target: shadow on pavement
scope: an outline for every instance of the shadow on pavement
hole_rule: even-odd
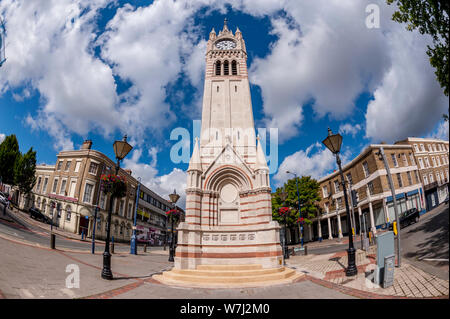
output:
[[[407,232],[406,235],[413,236],[417,232],[422,232],[426,234],[434,234],[423,242],[415,245],[419,248],[414,252],[407,252],[404,256],[408,258],[415,258],[419,260],[424,258],[443,259],[448,259],[449,257],[448,245],[449,237],[449,218],[448,213],[442,213],[432,217],[417,227],[415,227]],[[441,266],[448,265],[448,261],[446,262],[438,262],[434,265]]]

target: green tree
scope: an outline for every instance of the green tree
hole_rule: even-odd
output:
[[[18,159],[15,164],[14,169],[14,181],[15,185],[19,188],[19,192],[27,195],[30,193],[36,182],[35,169],[36,171],[36,151],[33,151],[32,146],[26,154],[20,154]]]
[[[14,167],[16,162],[20,155],[18,142],[16,137],[13,133],[12,135],[7,136],[4,140],[0,145],[0,176],[2,179],[2,183],[14,185]]]
[[[400,23],[407,23],[407,30],[411,31],[417,28],[421,34],[428,34],[432,37],[434,47],[427,46],[428,50],[426,52],[429,57],[430,63],[436,70],[435,72],[438,81],[443,89],[446,96],[449,96],[449,66],[448,62],[449,50],[449,4],[448,0],[387,0],[387,4],[397,3],[398,10],[393,15],[392,19]]]
[[[320,214],[320,209],[318,203],[321,199],[319,192],[319,183],[314,179],[309,176],[303,176],[300,178],[294,178],[287,181],[283,186],[283,187],[287,193],[286,201],[283,203],[280,197],[280,193],[282,192],[282,188],[277,188],[276,192],[272,194],[272,213],[273,219],[284,225],[284,216],[280,216],[279,212],[279,208],[284,206],[291,208],[287,216],[286,222],[288,227],[293,226],[296,224],[299,217],[298,208],[298,197],[297,192],[296,179],[298,180],[298,184],[300,199],[300,203],[301,217],[303,217],[306,224],[312,224],[311,218],[312,219]]]

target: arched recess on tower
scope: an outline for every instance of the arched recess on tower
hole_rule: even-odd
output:
[[[211,175],[205,182],[204,189],[215,192],[220,192],[222,188],[226,185],[230,184],[236,187],[237,191],[247,191],[252,189],[253,185],[249,176],[241,169],[237,167],[233,166],[222,166],[215,170]]]

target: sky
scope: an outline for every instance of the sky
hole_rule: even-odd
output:
[[[426,47],[432,43],[429,36],[407,31],[404,26],[390,20],[396,7],[386,5],[385,1],[341,0],[224,0],[145,1],[133,0],[0,0],[0,17],[6,22],[6,61],[0,69],[0,141],[10,134],[16,134],[22,153],[32,147],[37,151],[37,163],[54,165],[59,151],[79,148],[84,140],[92,139],[94,148],[114,159],[112,143],[126,134],[133,149],[120,165],[132,170],[134,177],[141,177],[145,185],[165,197],[175,189],[181,194],[180,206],[184,206],[187,163],[171,161],[170,151],[180,140],[170,138],[176,128],[186,129],[193,139],[193,121],[201,119],[206,43],[211,29],[221,30],[225,16],[233,33],[238,26],[246,43],[251,96],[256,128],[277,129],[278,145],[269,144],[269,135],[261,137],[268,142],[267,155],[277,148],[278,158],[272,159],[275,168],[270,174],[272,190],[282,186],[291,175],[286,174],[286,170],[319,179],[336,169],[335,159],[321,142],[327,135],[327,127],[343,135],[342,156],[343,164],[355,157],[369,144],[384,142],[390,143],[412,136],[448,139],[448,122],[442,121],[442,113],[448,113],[448,98],[444,96],[426,54]],[[192,142],[186,145],[192,153]]]

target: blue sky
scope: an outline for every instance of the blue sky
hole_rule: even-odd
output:
[[[273,189],[287,180],[286,170],[319,178],[335,169],[334,158],[321,144],[329,127],[343,135],[343,160],[352,160],[368,143],[391,142],[410,136],[448,138],[448,123],[442,122],[442,113],[448,112],[448,102],[437,83],[425,52],[430,39],[391,21],[394,8],[381,1],[262,1],[228,0],[163,1],[54,0],[17,1],[1,0],[0,15],[6,22],[7,34],[6,49],[7,61],[0,70],[0,139],[9,134],[16,134],[23,152],[32,147],[37,151],[38,163],[54,164],[58,152],[65,149],[78,149],[84,139],[92,139],[94,148],[113,158],[112,142],[127,134],[134,149],[122,163],[143,179],[144,183],[164,196],[176,188],[182,192],[187,164],[173,164],[170,158],[170,149],[176,142],[169,139],[173,128],[181,127],[192,131],[192,120],[200,120],[203,83],[205,44],[211,29],[221,30],[225,16],[233,33],[239,26],[246,43],[253,109],[256,127],[278,128],[278,170],[270,176]],[[366,8],[372,2],[380,9],[379,28],[368,28]]]

